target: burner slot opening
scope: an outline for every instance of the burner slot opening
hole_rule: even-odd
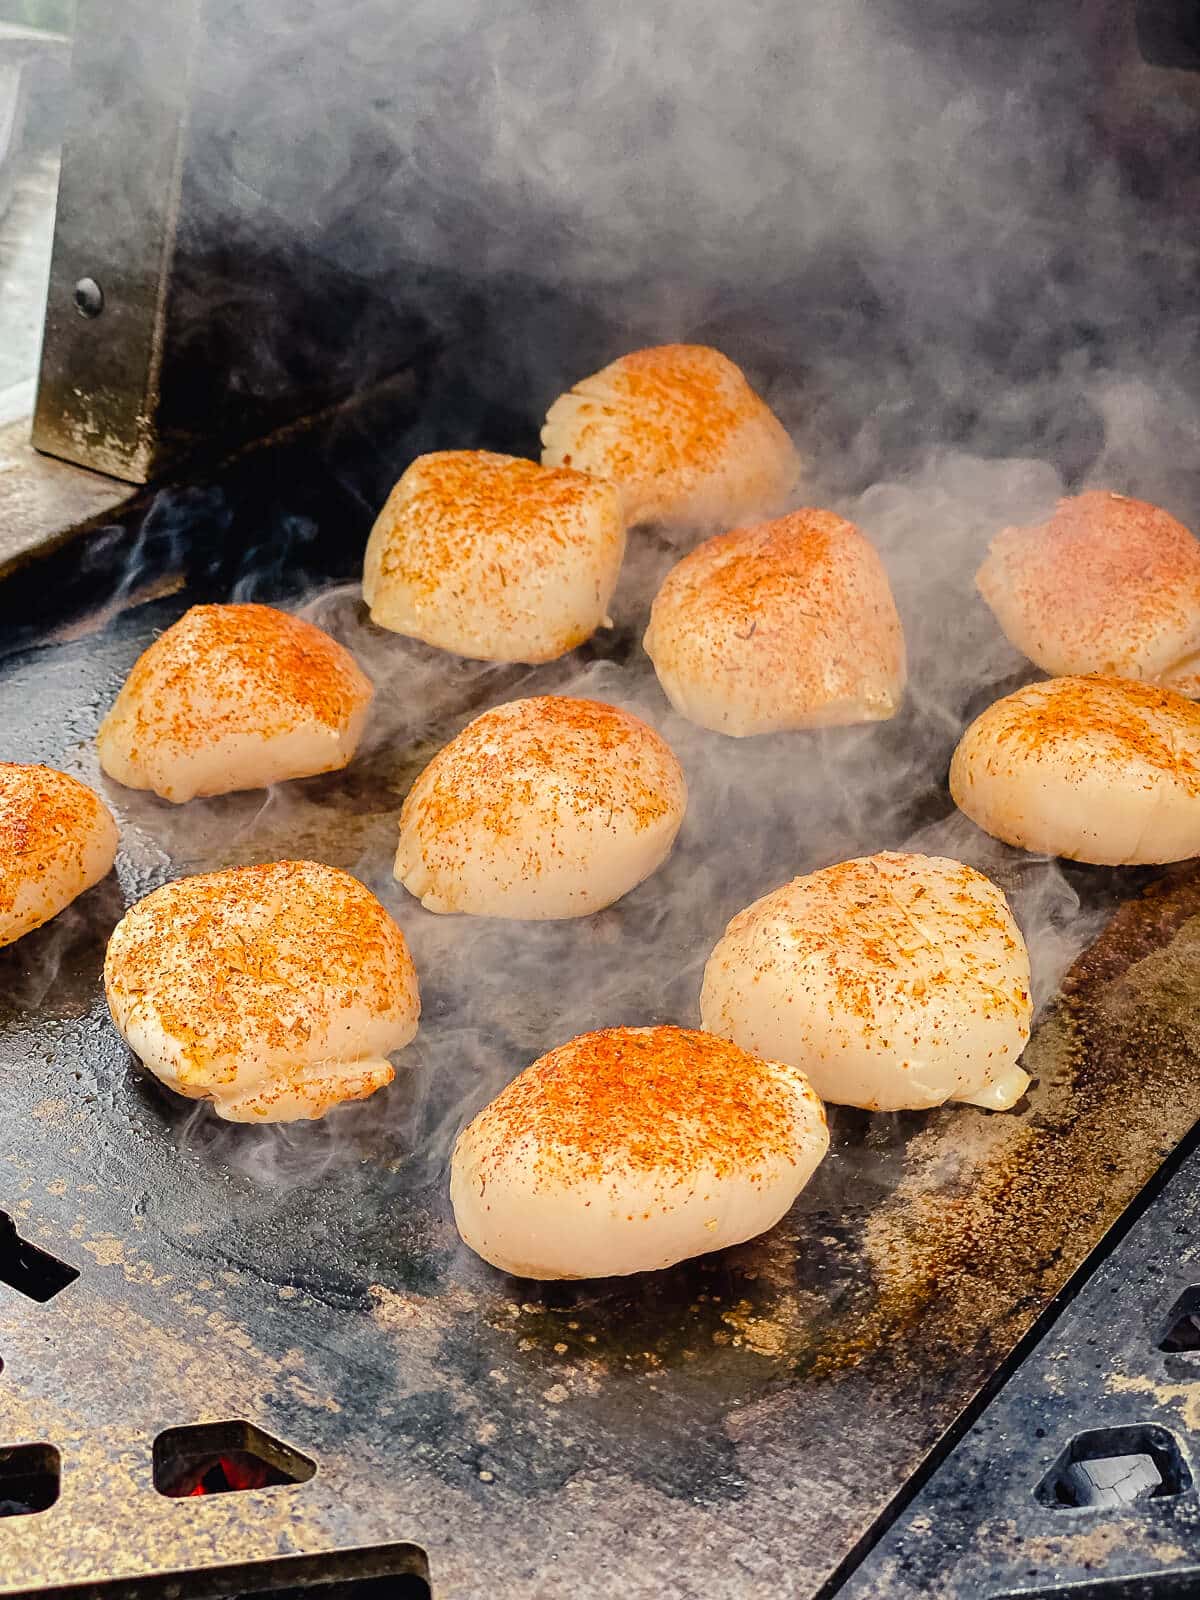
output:
[[[1170,1353],[1191,1353],[1200,1352],[1200,1285],[1192,1285],[1181,1294],[1171,1309],[1158,1342],[1158,1349]]]
[[[24,1516],[48,1510],[58,1500],[60,1490],[61,1464],[59,1450],[48,1444],[38,1443],[0,1448],[0,1517]]]
[[[37,1303],[46,1303],[78,1278],[79,1271],[22,1238],[8,1213],[0,1211],[0,1281]]]
[[[1088,1431],[1075,1437],[1036,1488],[1036,1498],[1044,1505],[1058,1509],[1068,1508],[1115,1509],[1151,1500],[1178,1496],[1191,1488],[1192,1478],[1177,1442],[1168,1430],[1156,1425],[1139,1425]]]
[[[187,1498],[299,1484],[311,1479],[317,1469],[315,1463],[298,1451],[248,1422],[234,1420],[173,1428],[156,1437],[153,1448],[153,1483],[158,1493],[170,1498]]]

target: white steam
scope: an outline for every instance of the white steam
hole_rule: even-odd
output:
[[[1101,915],[1082,909],[1075,872],[995,845],[954,812],[944,786],[949,757],[966,718],[1031,670],[1008,646],[973,590],[973,573],[996,530],[1044,515],[1064,488],[1108,487],[1157,500],[1195,527],[1198,430],[1192,217],[1151,174],[1130,179],[1130,152],[1169,149],[1191,87],[1138,64],[1130,7],[1104,8],[1107,26],[1085,27],[1075,7],[1025,12],[971,1],[851,0],[832,6],[714,0],[583,0],[567,9],[520,0],[424,0],[409,4],[236,4],[206,48],[210,148],[201,181],[222,227],[286,261],[303,286],[326,263],[428,322],[456,376],[402,438],[377,441],[387,473],[396,478],[418,448],[503,445],[477,419],[505,411],[533,454],[538,422],[557,391],[634,345],[683,338],[716,343],[745,364],[794,432],[807,464],[801,497],[852,517],[882,550],[906,627],[912,679],[903,712],[889,725],[732,742],[694,728],[669,709],[639,644],[652,594],[675,554],[648,532],[635,533],[615,605],[617,634],[537,671],[470,664],[373,629],[352,586],[314,596],[305,611],[353,649],[378,688],[366,744],[347,774],[177,809],[106,786],[137,849],[179,872],[309,853],[355,871],[381,895],[408,934],[421,980],[425,1020],[391,1091],[314,1129],[267,1136],[193,1126],[189,1134],[270,1183],[300,1182],[383,1126],[430,1176],[446,1162],[454,1127],[540,1052],[588,1027],[659,1020],[695,1023],[702,964],[732,913],[793,875],[853,855],[906,846],[968,858],[1004,884],[1030,945],[1041,1004]],[[399,803],[423,761],[471,717],[502,700],[545,690],[593,695],[636,711],[667,736],[686,768],[692,800],[677,850],[659,873],[610,911],[578,923],[516,924],[433,917],[391,880]],[[309,532],[293,518],[248,555],[235,597],[269,600],[306,562]],[[346,360],[377,324],[337,325]],[[248,316],[238,337],[270,339]]]
[[[275,330],[268,290],[226,306],[216,273],[210,309],[237,319],[234,358],[257,339],[264,373],[342,361],[378,369],[376,303],[417,319],[460,373],[459,415],[421,419],[428,443],[476,443],[471,406],[517,412],[529,442],[549,400],[588,369],[636,344],[696,337],[723,346],[762,382],[832,485],[857,490],[906,468],[930,443],[956,443],[983,457],[1053,454],[1073,478],[1105,451],[1114,470],[1125,453],[1094,390],[1101,376],[1156,392],[1173,417],[1194,417],[1195,319],[1190,207],[1172,187],[1190,181],[1197,89],[1186,74],[1153,71],[1139,60],[1133,8],[1108,0],[1083,17],[1076,6],[996,7],[983,0],[846,0],[834,6],[714,0],[578,0],[567,8],[520,0],[421,0],[417,3],[232,0],[196,71],[205,91],[188,220],[212,206],[214,239],[284,263],[309,314]],[[327,317],[331,281],[362,289],[361,316]]]
[[[944,786],[949,757],[967,714],[1029,671],[1003,639],[972,587],[972,572],[997,527],[1043,514],[1062,487],[1051,467],[1030,461],[997,462],[939,453],[905,481],[880,485],[840,507],[877,542],[892,576],[911,651],[911,681],[905,708],[892,723],[737,741],[700,730],[670,709],[639,642],[659,575],[678,557],[649,532],[635,534],[615,609],[615,632],[565,660],[535,669],[467,662],[385,632],[369,623],[356,584],[318,593],[303,610],[353,651],[377,687],[365,744],[348,772],[177,808],[106,785],[129,830],[149,836],[181,872],[300,854],[351,869],[381,897],[406,932],[419,972],[425,1013],[417,1042],[397,1058],[399,1081],[369,1108],[348,1108],[318,1129],[224,1130],[182,1111],[185,1141],[275,1187],[310,1182],[336,1160],[359,1159],[384,1127],[419,1179],[438,1175],[458,1125],[532,1059],[576,1033],[599,1026],[666,1021],[696,1025],[702,967],[730,915],[788,878],[849,856],[905,846],[967,859],[1003,883],[1030,945],[1039,1004],[1049,999],[1066,964],[1097,931],[1102,913],[1087,911],[1059,865],[999,846],[953,810]],[[676,851],[660,871],[609,911],[570,923],[520,923],[433,915],[392,880],[391,867],[402,795],[431,753],[474,715],[509,698],[546,691],[597,697],[636,712],[664,734],[686,767],[690,806]]]

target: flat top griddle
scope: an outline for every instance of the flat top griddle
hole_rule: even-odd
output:
[[[734,744],[700,733],[669,713],[638,647],[646,594],[673,553],[647,539],[631,557],[615,631],[565,663],[537,670],[472,667],[370,628],[352,588],[331,590],[308,609],[356,650],[380,688],[367,746],[347,773],[177,809],[100,780],[91,739],[132,660],[191,601],[231,587],[173,566],[172,539],[87,618],[40,616],[41,644],[0,662],[6,757],[50,761],[99,783],[122,820],[119,870],[51,925],[0,954],[3,1194],[21,1236],[80,1273],[44,1303],[0,1284],[1,1444],[50,1443],[62,1456],[61,1496],[43,1514],[0,1519],[0,1593],[188,1574],[186,1594],[235,1593],[262,1583],[245,1564],[409,1544],[427,1553],[435,1596],[808,1594],[826,1583],[1197,1117],[1200,1087],[1193,991],[1200,954],[1200,883],[1184,870],[1162,876],[1056,868],[990,845],[953,816],[941,779],[972,691],[949,695],[926,661],[937,637],[977,668],[974,693],[990,699],[1016,663],[993,650],[979,609],[900,593],[914,656],[914,687],[903,715],[883,727]],[[908,840],[980,861],[1003,881],[1045,967],[1112,919],[1045,1013],[1026,1060],[1037,1082],[1019,1111],[1002,1117],[965,1107],[883,1117],[835,1109],[832,1154],[781,1226],[754,1243],[635,1280],[542,1286],[497,1275],[457,1242],[444,1187],[450,1144],[461,1121],[542,1050],[588,1026],[696,1019],[701,964],[730,914],[794,872]],[[357,872],[386,902],[408,934],[421,978],[425,1019],[389,1091],[320,1123],[273,1132],[229,1127],[167,1094],[135,1067],[108,1020],[99,982],[105,941],[125,905],[173,875],[283,856],[312,855]],[[692,803],[678,849],[661,872],[610,911],[578,923],[518,925],[429,916],[389,878],[401,795],[432,750],[485,705],[536,689],[586,691],[644,711],[675,745],[688,772]],[[169,1428],[246,1421],[316,1463],[308,1482],[216,1496],[168,1499],[153,1488],[153,1440]]]

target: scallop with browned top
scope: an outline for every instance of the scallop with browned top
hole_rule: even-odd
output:
[[[951,1099],[1002,1110],[1018,1101],[1029,1080],[1017,1063],[1030,1034],[1031,1012],[1029,954],[1001,889],[986,877],[960,861],[914,854],[883,853],[843,862],[795,880],[751,905],[731,921],[705,968],[701,1000],[703,1026],[750,1049],[788,1062],[808,1075],[824,1100],[878,1110],[931,1107]]]
[[[537,664],[566,654],[608,623],[607,611],[624,556],[625,532],[617,494],[611,485],[568,468],[553,470],[534,462],[484,451],[442,451],[417,458],[399,480],[374,525],[365,555],[363,589],[372,620],[380,626],[470,658]]]
[[[783,426],[732,361],[709,346],[675,344],[633,351],[580,381],[552,404],[541,432],[545,465],[576,467],[618,485],[627,522],[704,528],[723,527],[780,510],[800,471],[796,452]]]
[[[136,662],[96,738],[104,772],[129,788],[150,790],[175,803],[342,769],[354,756],[374,689],[349,652],[312,622],[260,604],[195,605],[153,642]]]
[[[420,1011],[416,976],[403,934],[374,895],[349,874],[312,861],[284,861],[179,879],[147,896],[128,911],[111,936],[105,963],[106,992],[114,1021],[131,1048],[166,1086],[192,1099],[209,1099],[219,1116],[241,1123],[319,1118],[339,1102],[365,1098],[394,1079],[388,1056],[412,1040]]]
[[[905,679],[905,641],[885,570],[873,546],[854,525],[828,511],[807,508],[769,522],[713,537],[684,558],[667,576],[654,602],[644,646],[674,707],[702,727],[736,736],[888,719],[898,710]]]
[[[1200,855],[1200,706],[1172,690],[1127,679],[1095,676],[1058,678],[1025,686],[988,707],[964,733],[952,759],[949,788],[959,808],[985,831],[1019,848],[1101,865],[1163,864]]]
[[[670,852],[686,807],[686,785],[680,764],[665,741],[639,718],[602,702],[559,696],[543,696],[502,704],[473,721],[433,759],[415,783],[403,806],[394,874],[429,910],[521,919],[556,919],[586,915],[612,903],[652,873]]]
[[[754,1237],[774,1225],[789,1208],[829,1148],[822,1105],[800,1071],[757,1057],[711,1035],[671,1026],[612,1028],[579,1036],[537,1060],[502,1091],[459,1135],[451,1164],[451,1195],[456,1222],[464,1241],[483,1258],[511,1274],[541,1279],[600,1277],[652,1270]]]
[[[1045,671],[1058,675],[1108,674],[1160,683],[1193,697],[1200,697],[1200,543],[1185,526],[1159,507],[1112,492],[1092,491],[1061,501],[1050,519],[1036,526],[1007,528],[996,537],[975,581],[1011,642]]]
[[[92,790],[74,777],[43,765],[5,762],[0,763],[0,946],[9,944],[51,919],[112,869],[118,841],[117,825],[108,809]]]

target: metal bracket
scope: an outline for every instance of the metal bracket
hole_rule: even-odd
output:
[[[195,459],[211,459],[414,368],[429,348],[428,316],[420,314],[412,281],[398,294],[393,252],[374,242],[371,272],[345,259],[348,229],[372,229],[371,193],[359,194],[352,219],[340,211],[336,190],[315,222],[303,204],[279,205],[260,175],[295,169],[302,186],[310,176],[289,129],[261,113],[267,73],[278,70],[294,94],[291,59],[279,55],[289,0],[175,0],[80,0],[34,438],[38,449],[138,484]],[[335,128],[348,118],[361,89],[348,65],[334,73],[336,96],[325,114]],[[363,159],[368,173],[395,160],[395,134],[383,125]]]
[[[153,0],[80,0],[72,67],[72,89],[65,136],[42,365],[32,440],[39,449],[128,481],[143,482],[157,470],[162,454],[158,425],[168,289],[178,218],[191,71],[201,0],[175,0],[169,8]]]

